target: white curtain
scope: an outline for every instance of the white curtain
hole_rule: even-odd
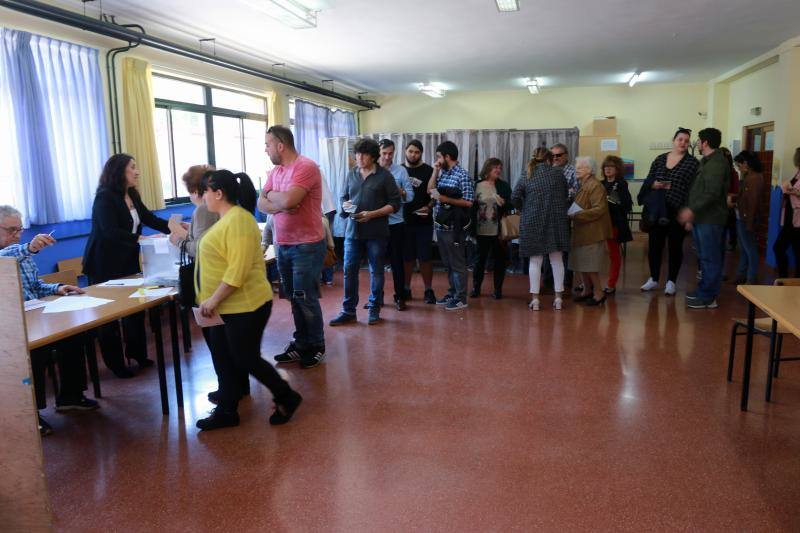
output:
[[[338,209],[339,199],[344,195],[345,183],[349,166],[349,154],[353,138],[342,137],[319,139],[320,169]],[[334,236],[343,237],[345,230],[345,219],[336,214],[332,230]]]
[[[328,137],[351,136],[356,134],[355,116],[352,112],[340,110],[334,110],[299,99],[295,99],[295,141],[296,147],[301,154],[320,163],[320,157],[319,146],[320,140]]]
[[[484,162],[491,157],[499,158],[503,164],[502,180],[509,181],[510,170],[509,151],[509,142],[510,132],[507,130],[479,130],[477,133],[477,151],[478,171],[479,173]]]
[[[534,149],[541,146],[549,148],[558,143],[564,144],[568,149],[570,162],[574,162],[578,152],[579,132],[578,128],[565,128],[561,129],[517,130],[509,131],[509,181],[513,187],[521,177],[527,175],[527,163],[531,157]]]
[[[474,179],[479,169],[476,171],[477,161],[477,145],[478,131],[465,129],[463,130],[449,130],[445,133],[446,139],[455,143],[458,149],[458,155],[459,165],[466,170],[469,175]]]
[[[0,115],[4,130],[0,154],[5,166],[13,169],[14,175],[1,177],[15,182],[5,190],[13,192],[13,196],[5,199],[23,212],[23,223],[42,224],[89,218],[98,177],[109,152],[101,77],[97,50],[42,36],[0,28]]]

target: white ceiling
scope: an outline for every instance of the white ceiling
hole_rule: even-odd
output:
[[[316,29],[291,30],[251,6],[263,0],[174,0],[154,2],[150,0],[102,0],[103,11],[118,15],[118,22],[140,22],[154,35],[199,46],[197,38],[216,37],[217,54],[270,69],[273,62],[286,62],[290,74],[316,83],[325,77],[335,79],[337,86],[383,94],[416,91],[416,82],[440,82],[450,90],[499,90],[523,87],[524,77],[537,76],[544,87],[622,83],[634,70],[643,70],[642,82],[705,82],[767,51],[800,32],[800,0],[520,0],[520,12],[499,14],[493,0],[297,0],[320,10]],[[74,9],[84,9],[79,0],[55,0],[55,4]],[[97,12],[97,1],[87,9]]]

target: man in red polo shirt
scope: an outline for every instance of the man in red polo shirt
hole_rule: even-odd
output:
[[[275,356],[276,363],[300,362],[302,368],[312,368],[324,360],[325,350],[322,311],[319,302],[319,280],[327,248],[322,220],[321,204],[322,196],[322,180],[319,168],[314,161],[296,152],[292,131],[285,127],[277,125],[269,128],[266,135],[266,151],[275,167],[270,173],[258,203],[259,210],[273,215],[277,263],[285,293],[290,297],[295,326],[294,338],[282,353]]]

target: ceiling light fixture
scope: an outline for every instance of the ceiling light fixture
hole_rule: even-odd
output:
[[[445,90],[433,84],[429,84],[419,83],[418,86],[420,92],[430,97],[435,98],[443,98],[445,95]]]
[[[268,0],[262,1],[248,0],[247,3],[265,13],[274,19],[293,29],[308,29],[317,27],[317,11],[310,9],[299,2],[294,0]]]
[[[642,74],[640,71],[635,71],[631,76],[628,81],[628,83],[629,87],[633,87],[640,79]]]
[[[510,12],[519,11],[520,7],[519,6],[519,0],[495,0],[497,8],[499,12]]]
[[[525,84],[530,93],[535,95],[540,93],[539,81],[535,78],[525,78]]]

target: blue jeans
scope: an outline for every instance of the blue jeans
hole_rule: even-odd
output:
[[[316,243],[293,245],[277,245],[276,250],[276,256],[284,292],[291,300],[291,307],[295,325],[294,340],[298,350],[309,350],[313,348],[324,347],[324,339],[322,311],[319,302],[319,280],[327,247],[324,239]]]
[[[746,278],[748,282],[757,282],[757,273],[759,261],[759,253],[755,233],[747,229],[746,223],[738,219],[736,220],[737,230],[737,237],[740,252],[737,270],[737,276]]]
[[[387,246],[387,239],[358,239],[346,238],[344,244],[344,290],[343,313],[355,316],[359,298],[359,285],[358,281],[360,265],[365,254],[369,263],[370,277],[370,291],[369,303],[373,305],[373,309],[382,304],[381,299],[383,293],[384,279],[384,265]]]
[[[724,225],[716,224],[695,224],[694,229],[694,234],[699,257],[700,268],[702,272],[702,279],[698,282],[697,294],[698,298],[713,300],[720,293],[723,257],[723,248],[720,244],[723,238]]]

